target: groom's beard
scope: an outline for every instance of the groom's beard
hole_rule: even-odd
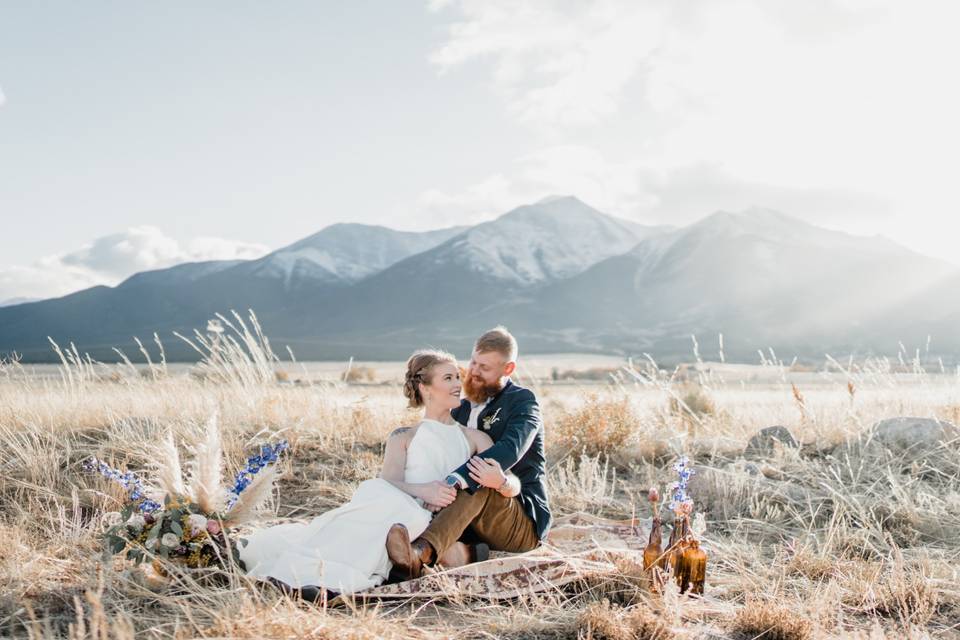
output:
[[[501,391],[503,385],[498,381],[492,384],[485,384],[482,380],[469,375],[464,375],[462,378],[462,386],[464,395],[470,400],[475,403],[481,403],[492,397]]]

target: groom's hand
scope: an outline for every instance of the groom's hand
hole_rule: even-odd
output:
[[[499,463],[495,460],[482,458],[478,456],[474,456],[468,461],[467,466],[472,479],[482,486],[492,488],[496,490],[503,486],[506,477]]]
[[[447,506],[453,502],[457,496],[456,488],[449,486],[443,482],[437,481],[433,481],[425,485],[422,490],[420,497],[426,504],[442,508]]]

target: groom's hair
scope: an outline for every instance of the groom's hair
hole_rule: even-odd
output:
[[[518,356],[518,347],[517,342],[513,335],[503,326],[499,325],[481,335],[475,342],[474,349],[477,353],[489,352],[493,351],[502,354],[507,362],[516,361]]]

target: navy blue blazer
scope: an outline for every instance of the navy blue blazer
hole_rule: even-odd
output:
[[[521,490],[518,496],[524,510],[534,523],[538,538],[543,540],[552,522],[547,493],[544,442],[544,428],[538,403],[533,392],[508,380],[503,389],[491,399],[478,416],[477,427],[489,435],[494,442],[493,446],[482,453],[482,457],[495,459],[504,471],[511,470],[520,480]],[[463,400],[460,406],[450,412],[452,416],[459,424],[467,425],[471,408],[469,400]],[[469,476],[469,470],[465,464],[453,472],[461,476],[467,484],[467,491],[473,493],[480,485]]]

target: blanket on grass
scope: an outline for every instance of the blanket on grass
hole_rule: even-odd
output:
[[[430,598],[458,596],[497,599],[516,598],[520,595],[560,590],[566,584],[621,573],[625,564],[642,570],[642,552],[649,534],[649,521],[641,526],[637,521],[605,519],[585,514],[576,514],[559,519],[553,526],[544,544],[535,550],[520,554],[493,552],[487,561],[447,570],[434,571],[418,579],[379,586],[353,596],[359,598]]]

